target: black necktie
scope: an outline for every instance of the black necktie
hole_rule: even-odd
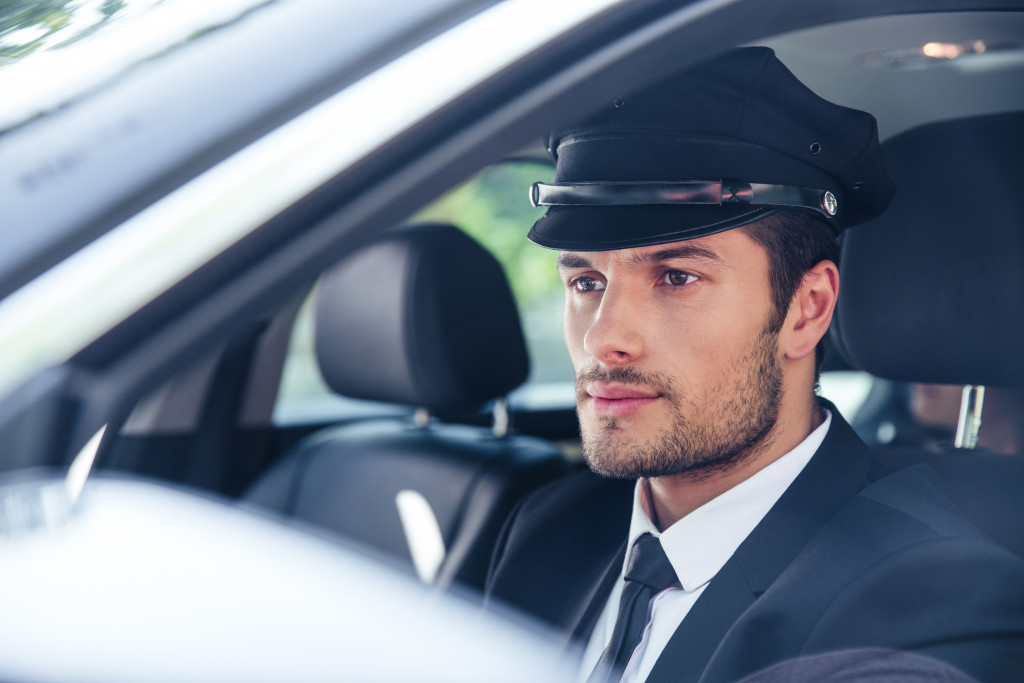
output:
[[[636,540],[631,551],[625,574],[625,585],[620,599],[618,615],[610,641],[589,678],[587,683],[601,683],[618,680],[641,638],[646,622],[650,600],[658,593],[676,584],[677,578],[659,540],[646,532]]]

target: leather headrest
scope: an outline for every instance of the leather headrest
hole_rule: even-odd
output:
[[[499,263],[480,245],[451,225],[423,224],[390,231],[340,262],[320,280],[316,297],[316,355],[325,380],[335,392],[349,397],[399,403],[439,412],[471,409],[520,385],[528,374],[528,357],[515,303]]]
[[[882,145],[884,157],[898,190],[888,210],[878,218],[846,232],[842,239],[841,287],[832,338],[852,365],[887,379],[953,384],[1024,385],[1024,184],[1024,111],[934,123],[906,132]]]

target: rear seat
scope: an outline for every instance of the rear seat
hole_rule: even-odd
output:
[[[842,239],[841,286],[832,339],[850,364],[884,379],[942,384],[1024,386],[1024,192],[1024,114],[1018,112],[934,123],[903,133],[882,145],[888,167],[899,189],[892,205],[880,218],[846,232]],[[953,499],[972,522],[1024,558],[1024,458],[962,449],[936,454],[916,448],[881,449],[880,457],[893,467],[930,461]]]
[[[316,296],[316,354],[325,379],[333,390],[345,396],[407,405],[421,409],[419,426],[407,418],[382,419],[325,429],[306,439],[285,456],[246,493],[245,500],[362,543],[397,559],[429,582],[444,587],[456,583],[482,589],[494,540],[513,505],[529,491],[566,473],[568,466],[556,445],[537,438],[504,434],[499,423],[496,430],[425,420],[424,410],[438,415],[468,410],[500,398],[526,380],[528,359],[517,311],[499,263],[455,226],[429,224],[392,231],[347,258],[321,279]]]

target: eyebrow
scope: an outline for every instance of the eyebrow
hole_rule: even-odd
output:
[[[685,244],[653,252],[633,255],[632,262],[636,265],[647,265],[681,258],[698,259],[717,263],[721,261],[719,255],[711,249],[697,245]]]
[[[557,268],[560,270],[567,269],[588,268],[592,268],[592,262],[578,254],[563,252],[559,254],[557,261]]]
[[[713,250],[697,245],[684,244],[652,252],[634,255],[631,262],[635,265],[648,265],[681,258],[697,259],[717,263],[721,262],[720,256]],[[569,269],[593,268],[592,262],[578,253],[561,252],[557,260],[558,270]]]

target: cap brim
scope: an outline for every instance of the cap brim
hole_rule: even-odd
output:
[[[543,217],[534,224],[528,235],[529,240],[540,246],[565,251],[605,251],[661,244],[692,239],[725,231],[751,223],[775,212],[775,208],[743,206],[732,207],[710,206],[569,206],[551,207]]]

